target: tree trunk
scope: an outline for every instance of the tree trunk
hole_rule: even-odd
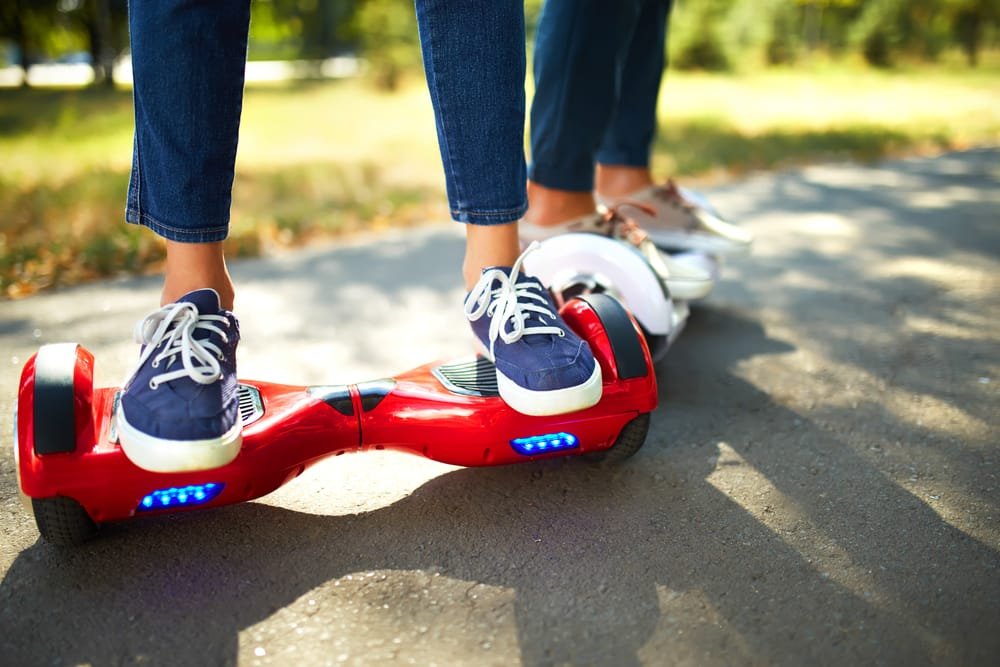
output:
[[[86,16],[86,27],[90,43],[90,51],[94,73],[94,85],[103,85],[109,88],[114,86],[113,74],[114,60],[114,50],[112,45],[111,28],[111,18],[108,0],[91,0],[92,5]]]
[[[969,9],[958,14],[956,18],[956,33],[962,49],[966,56],[969,66],[974,67],[978,66],[978,54],[982,32],[981,27],[985,17],[981,16],[979,10]]]
[[[25,88],[29,87],[28,76],[27,76],[30,63],[29,50],[30,46],[26,29],[23,22],[23,11],[19,2],[15,1],[15,15],[13,33],[13,39],[16,45],[18,53],[19,64],[23,72],[21,87]]]

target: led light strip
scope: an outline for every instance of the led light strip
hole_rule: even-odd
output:
[[[155,490],[143,497],[138,507],[138,511],[148,511],[172,508],[183,508],[206,503],[217,497],[224,487],[223,483],[207,483],[199,485],[192,485]]]
[[[577,448],[579,444],[578,438],[570,433],[558,432],[559,433],[546,434],[512,439],[510,443],[514,450],[523,455],[533,455]]]

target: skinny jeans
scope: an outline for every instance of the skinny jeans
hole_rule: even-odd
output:
[[[135,129],[132,167],[126,203],[126,221],[148,227],[163,238],[181,242],[217,242],[227,237],[244,85],[251,0],[133,0],[128,4],[134,87]],[[424,66],[433,108],[451,215],[457,221],[474,224],[501,224],[519,219],[526,209],[526,169],[524,156],[525,74],[524,11],[520,0],[416,0],[415,4]],[[286,119],[294,127],[296,118]]]

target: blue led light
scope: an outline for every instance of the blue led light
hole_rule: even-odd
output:
[[[560,432],[512,439],[510,442],[515,451],[524,455],[538,454],[577,448],[579,442],[577,437],[569,433]]]
[[[217,483],[208,483],[200,485],[193,485],[155,490],[143,497],[138,508],[139,511],[151,510],[166,507],[188,507],[208,502],[218,496],[225,484]]]

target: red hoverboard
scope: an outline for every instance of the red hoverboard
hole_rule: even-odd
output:
[[[93,388],[94,357],[77,344],[45,345],[26,363],[21,376],[15,425],[15,453],[20,490],[26,496],[41,536],[53,544],[79,544],[93,535],[99,524],[152,514],[198,509],[247,501],[269,493],[300,475],[308,466],[326,457],[373,449],[394,449],[461,466],[499,465],[576,454],[600,462],[618,462],[636,453],[645,440],[651,411],[657,406],[657,388],[649,350],[634,319],[616,300],[600,293],[571,300],[560,311],[567,324],[589,342],[603,374],[603,397],[596,406],[574,413],[542,417],[525,416],[507,407],[497,392],[494,366],[483,357],[425,365],[392,378],[347,385],[301,387],[245,380],[239,384],[239,408],[244,427],[241,451],[232,462],[220,468],[192,472],[156,473],[136,467],[120,448],[113,417],[121,391],[117,388]]]

